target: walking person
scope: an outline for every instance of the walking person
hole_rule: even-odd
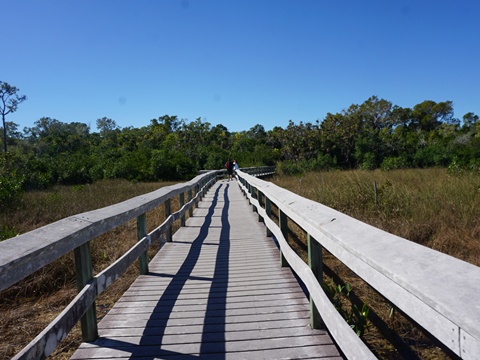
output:
[[[228,181],[232,180],[232,176],[234,167],[234,165],[231,159],[228,159],[228,160],[225,165],[225,166],[227,170],[227,181]]]

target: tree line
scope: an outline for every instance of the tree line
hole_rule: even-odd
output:
[[[276,164],[279,171],[289,173],[326,169],[390,169],[439,166],[475,170],[480,169],[480,118],[470,111],[461,120],[454,117],[452,101],[438,102],[426,100],[410,108],[402,108],[374,95],[362,104],[354,104],[339,113],[327,113],[324,119],[313,122],[289,122],[285,128],[277,126],[267,132],[260,123],[248,130],[233,133],[220,124],[214,126],[200,118],[190,121],[169,115],[164,115],[150,121],[149,125],[138,128],[130,127],[120,128],[113,119],[105,117],[96,120],[97,131],[93,133],[87,124],[76,122],[66,123],[46,116],[34,122],[34,126],[19,130],[16,123],[5,121],[8,108],[5,102],[0,107],[3,117],[3,146],[5,150],[0,157],[0,201],[5,202],[25,190],[46,188],[56,184],[82,184],[104,179],[120,178],[135,181],[184,180],[193,177],[199,169],[221,169],[228,158],[235,158],[241,167]],[[17,97],[13,111],[26,97]]]

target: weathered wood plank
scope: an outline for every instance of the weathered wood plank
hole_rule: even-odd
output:
[[[166,244],[149,265],[150,273],[139,277],[131,287],[99,324],[100,339],[90,344],[82,344],[72,359],[93,358],[160,358],[177,359],[194,357],[207,359],[310,358],[342,358],[327,331],[310,329],[309,301],[289,268],[280,268],[278,264],[279,252],[272,240],[266,237],[263,225],[259,223],[241,194],[236,182],[219,182],[204,197],[198,208],[173,237],[173,242]]]
[[[44,330],[12,359],[17,360],[44,359],[53,352],[58,344],[67,336],[68,332],[72,329],[82,316],[93,303],[95,299],[95,284],[89,283],[83,288],[75,298]]]

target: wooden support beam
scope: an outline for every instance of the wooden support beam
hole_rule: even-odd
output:
[[[265,208],[266,214],[269,219],[271,218],[271,202],[269,198],[267,197],[265,197]],[[272,237],[272,233],[270,229],[267,226],[266,231],[266,236],[268,237]]]
[[[143,239],[146,235],[147,234],[146,223],[146,214],[144,213],[137,217],[137,239],[139,240]],[[147,250],[141,254],[139,258],[139,262],[140,274],[144,275],[149,273],[148,266],[148,254]]]
[[[258,197],[259,207],[262,207],[262,203],[264,203],[264,197],[265,197],[263,193],[259,190],[258,191]],[[257,210],[258,214],[258,221],[260,222],[264,222],[263,218]]]
[[[320,244],[309,234],[307,234],[308,252],[308,262],[309,266],[321,287],[323,284],[323,267],[322,248]],[[316,306],[310,296],[310,323],[312,328],[317,329],[321,329],[325,328],[325,325]]]
[[[288,243],[288,218],[284,212],[279,209],[279,227],[284,237],[286,242]],[[284,256],[283,252],[280,249],[280,263],[281,267],[285,267],[289,266],[287,261]]]
[[[165,221],[171,214],[171,199],[167,199],[165,202]],[[166,232],[166,240],[167,242],[171,242],[172,240],[172,227],[170,226]]]
[[[89,242],[88,242],[81,245],[74,250],[77,288],[79,292],[83,289],[86,284],[93,278],[93,274],[92,261]],[[89,342],[96,340],[98,337],[98,331],[95,301],[87,310],[81,318],[81,322],[82,336],[84,341]]]
[[[188,201],[189,203],[192,199],[192,189],[189,189],[188,192],[187,199],[188,197]],[[189,208],[189,216],[192,217],[193,215],[193,206]]]
[[[185,204],[185,194],[182,192],[179,197],[180,204],[180,208],[182,208]],[[186,223],[185,216],[186,215],[182,215],[181,218],[181,222],[180,226],[183,227],[185,226],[185,221]]]

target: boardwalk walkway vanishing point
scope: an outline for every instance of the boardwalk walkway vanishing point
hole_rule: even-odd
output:
[[[99,338],[93,343],[83,343],[73,355],[72,359],[232,359],[339,359],[343,358],[326,330],[311,330],[309,323],[309,302],[290,269],[280,267],[279,253],[273,239],[265,236],[265,228],[258,220],[235,181],[223,181],[218,182],[210,189],[184,227],[180,228],[150,263],[148,275],[141,275],[99,324]]]

